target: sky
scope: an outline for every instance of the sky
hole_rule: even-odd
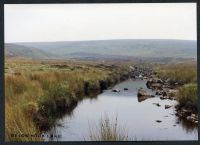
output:
[[[6,4],[4,8],[5,43],[18,42],[25,42],[60,41],[93,40],[122,39],[172,39],[195,40],[197,39],[196,12],[196,3],[166,3],[158,4],[160,3],[133,4],[28,4]]]

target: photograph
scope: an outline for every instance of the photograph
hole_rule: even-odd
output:
[[[5,102],[5,142],[54,142],[77,141],[181,141],[198,141],[198,120],[197,41],[197,3],[82,3],[8,4],[4,4],[4,80]]]

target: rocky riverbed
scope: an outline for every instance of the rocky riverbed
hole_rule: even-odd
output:
[[[177,81],[177,82],[170,83],[170,79],[166,79],[164,80],[160,78],[158,78],[155,72],[149,67],[139,67],[135,66],[137,67],[132,68],[131,75],[131,77],[135,79],[135,78],[143,80],[146,80],[146,84],[147,88],[151,89],[156,93],[154,94],[149,94],[145,89],[141,88],[138,89],[138,99],[139,101],[143,101],[149,98],[151,98],[155,96],[156,95],[160,96],[160,99],[163,100],[167,99],[172,100],[176,100],[176,96],[178,92],[180,86],[185,85]],[[198,123],[198,115],[197,111],[191,110],[184,107],[179,106],[179,104],[178,104],[175,106],[176,110],[176,115],[179,117],[185,118],[187,120],[193,123],[199,124]],[[171,107],[172,106],[165,105],[165,109],[167,109]],[[158,106],[159,106],[159,104],[155,104]]]

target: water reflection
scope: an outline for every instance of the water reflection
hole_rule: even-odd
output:
[[[184,118],[177,116],[176,119],[176,123],[179,124],[180,123],[183,130],[187,132],[187,133],[191,133],[195,131],[196,133],[198,130],[198,124],[193,123],[188,121]]]

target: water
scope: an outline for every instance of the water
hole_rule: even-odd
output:
[[[132,81],[131,79],[114,86],[114,89],[118,89],[122,90],[119,93],[113,92],[110,90],[106,90],[95,98],[91,99],[85,99],[79,103],[70,115],[66,115],[61,119],[58,120],[55,126],[49,133],[56,134],[62,136],[59,138],[55,138],[52,140],[67,141],[81,141],[88,140],[89,134],[89,129],[94,128],[100,122],[101,118],[108,116],[112,121],[117,117],[119,125],[125,127],[127,130],[130,138],[137,138],[137,140],[198,140],[198,128],[197,126],[179,118],[175,114],[175,110],[174,106],[177,102],[173,100],[162,100],[157,96],[154,98],[150,98],[141,102],[138,101],[137,95],[137,91],[141,86],[147,90],[152,94],[156,94],[150,90],[146,88],[145,81],[139,80]],[[170,108],[165,110],[165,105],[174,105]],[[152,103],[158,103],[162,106],[159,107]],[[123,90],[125,87],[128,88],[128,92]],[[155,120],[160,120],[163,121],[159,123]],[[47,137],[46,140],[50,140]]]

